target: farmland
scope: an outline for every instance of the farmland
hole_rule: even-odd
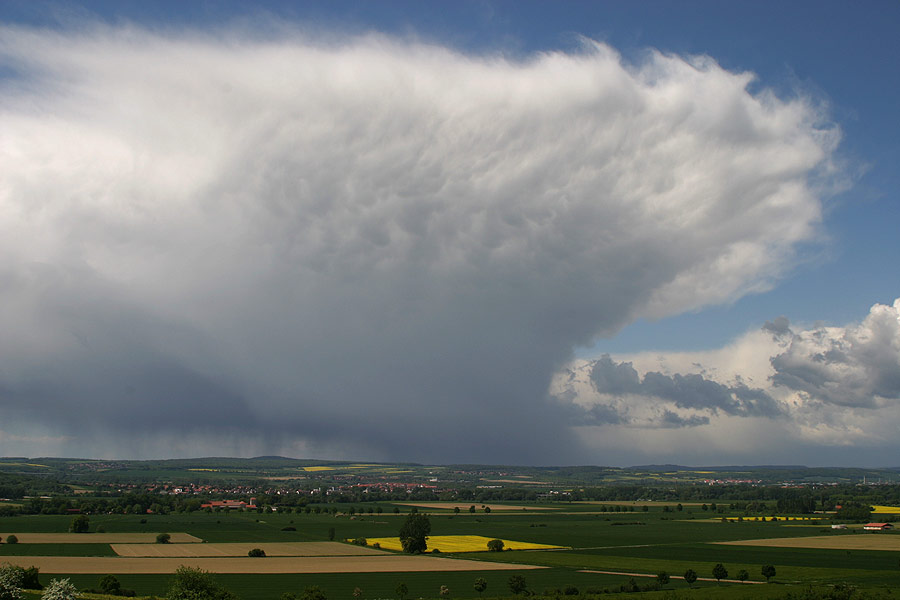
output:
[[[508,577],[521,574],[533,594],[618,592],[633,579],[645,598],[673,592],[694,598],[726,598],[735,593],[748,598],[781,598],[813,586],[851,585],[875,593],[886,592],[900,580],[900,533],[862,532],[860,523],[847,522],[849,529],[831,530],[838,518],[832,504],[861,505],[857,499],[872,498],[870,516],[890,522],[900,489],[807,485],[775,487],[703,483],[664,487],[613,485],[597,489],[547,486],[556,474],[575,477],[564,470],[518,473],[512,468],[464,468],[456,485],[494,480],[486,489],[456,487],[441,481],[452,469],[403,465],[302,463],[265,459],[257,479],[238,484],[226,478],[221,484],[201,483],[213,476],[244,477],[253,471],[246,462],[210,458],[209,462],[180,463],[166,476],[158,465],[130,465],[141,483],[102,483],[109,475],[130,473],[104,464],[101,478],[93,481],[79,473],[78,494],[66,493],[61,483],[21,473],[19,481],[49,489],[43,499],[17,497],[20,515],[0,516],[0,562],[39,567],[41,582],[64,575],[83,588],[96,587],[100,575],[113,574],[140,595],[164,595],[177,566],[194,566],[210,572],[244,600],[270,600],[313,584],[321,587],[329,600],[354,600],[353,589],[361,588],[364,598],[396,598],[396,585],[406,583],[410,597],[435,598],[442,585],[450,589],[453,598],[477,598],[475,578],[486,580],[485,597],[509,596]],[[431,527],[425,555],[402,555],[397,531],[410,511],[428,513]],[[243,509],[200,508],[209,498],[243,500]],[[21,469],[52,469],[56,459],[18,460]],[[77,514],[89,516],[88,533],[68,533]],[[808,497],[814,497],[816,513],[789,510]],[[660,592],[651,591],[661,570],[672,576]],[[692,589],[679,577],[690,568],[699,575]],[[761,568],[771,563],[778,571],[767,586]],[[711,574],[719,562],[730,574],[718,583]],[[488,540],[503,540],[504,552],[488,552]],[[752,585],[730,582],[745,570]],[[519,487],[495,486],[501,480],[524,483]],[[169,544],[155,543],[159,533],[169,533]],[[265,557],[248,557],[254,548],[265,552]],[[528,478],[541,482],[528,489]],[[710,476],[697,470],[691,477]],[[180,479],[188,472],[197,480]],[[681,476],[676,469],[663,476]],[[19,543],[5,543],[12,534]]]

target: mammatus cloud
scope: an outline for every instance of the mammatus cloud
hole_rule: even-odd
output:
[[[659,428],[685,431],[667,434],[668,451],[682,456],[701,440],[705,450],[718,456],[766,456],[757,462],[794,456],[797,462],[851,464],[860,460],[884,464],[897,449],[897,433],[900,428],[900,298],[891,305],[875,304],[862,322],[843,326],[794,328],[785,317],[779,317],[720,350],[696,353],[646,353],[615,360],[606,355],[594,360],[577,362],[557,374],[552,389],[557,400],[571,412],[573,421],[581,425],[584,439],[600,447],[621,442],[622,431]]]
[[[790,265],[795,245],[814,236],[822,208],[810,180],[829,160],[839,134],[809,101],[747,91],[753,75],[724,71],[712,59],[650,53],[640,64],[628,64],[608,46],[587,42],[581,54],[550,52],[520,60],[468,55],[446,48],[373,35],[321,43],[293,30],[266,42],[232,31],[160,34],[133,27],[98,27],[76,32],[0,27],[0,199],[0,416],[5,428],[65,439],[45,453],[143,455],[280,453],[294,455],[419,460],[539,463],[594,460],[569,433],[573,414],[545,394],[551,379],[575,347],[614,333],[635,318],[676,314],[764,289]],[[712,415],[770,415],[778,407],[756,391],[687,377],[643,375],[633,391],[700,411],[693,416],[661,412],[657,426],[695,425]],[[0,438],[0,453],[16,451]]]

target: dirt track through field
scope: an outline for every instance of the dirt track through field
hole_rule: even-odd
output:
[[[0,533],[4,539],[11,533],[16,535],[20,543],[51,543],[110,544],[150,544],[156,542],[157,533],[28,533],[19,533],[12,531],[8,533]],[[186,533],[170,533],[170,541],[177,544],[202,542],[202,539],[193,536]]]
[[[488,571],[540,569],[544,567],[515,564],[473,561],[425,556],[382,555],[359,557],[330,557],[200,558],[141,558],[119,557],[49,557],[7,556],[3,560],[26,568],[33,566],[38,567],[42,573],[59,574],[170,574],[182,565],[220,574],[231,573],[335,573]]]
[[[900,551],[900,535],[894,534],[875,533],[871,534],[841,535],[786,538],[757,539],[723,542],[715,542],[716,544],[792,548],[856,550]]]
[[[375,549],[332,542],[296,542],[294,543],[213,543],[191,544],[115,544],[111,546],[115,553],[123,557],[246,557],[251,549],[258,548],[263,550],[267,557],[280,556],[308,557],[319,556],[361,556],[372,555],[383,556],[384,553]]]

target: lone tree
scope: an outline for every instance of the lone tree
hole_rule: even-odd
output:
[[[400,600],[405,600],[405,599],[409,592],[408,585],[404,582],[400,582],[397,586],[395,590],[396,594],[399,596]]]
[[[487,542],[487,547],[489,551],[494,552],[502,552],[504,549],[504,542],[499,539],[493,539]]]
[[[113,575],[107,574],[100,578],[99,583],[99,587],[102,593],[108,595],[119,595],[121,591],[121,585],[118,579]]]
[[[716,578],[717,582],[728,577],[728,572],[722,563],[719,563],[714,566],[712,573],[713,577]]]
[[[156,543],[161,544],[166,544],[170,543],[171,537],[171,535],[167,533],[161,533],[156,536]]]
[[[399,532],[399,538],[404,552],[412,554],[419,554],[423,552],[427,549],[426,537],[430,534],[431,526],[428,516],[424,514],[410,513],[403,524]]]
[[[14,534],[10,534],[7,538],[7,540],[6,540],[8,544],[14,544],[18,543],[18,539],[16,535]]]
[[[742,569],[738,571],[737,577],[742,583],[749,579],[749,574],[747,570],[746,569]]]
[[[663,586],[667,585],[670,581],[670,577],[666,571],[662,571],[657,574],[656,578],[659,585]]]
[[[203,570],[182,565],[175,571],[175,575],[166,596],[167,600],[237,600],[236,596],[218,583],[209,572]]]
[[[69,530],[73,533],[87,533],[89,529],[89,518],[85,515],[81,514],[74,517],[71,522]]]
[[[248,551],[248,557],[265,557],[266,555],[265,551],[259,548],[254,548]]]
[[[520,575],[512,575],[508,580],[508,586],[511,592],[517,595],[523,592],[527,589],[527,584],[524,576]]]
[[[697,581],[697,573],[693,569],[689,569],[685,571],[683,578],[685,582],[692,588],[693,583]]]
[[[762,566],[761,573],[766,579],[767,583],[769,582],[770,578],[776,576],[776,570],[774,566],[770,564]]]
[[[481,577],[475,579],[474,588],[479,594],[480,597],[487,588],[487,580]]]

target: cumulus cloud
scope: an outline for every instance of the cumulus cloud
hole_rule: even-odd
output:
[[[375,35],[320,41],[291,30],[265,42],[235,31],[160,33],[133,27],[95,27],[77,32],[0,27],[0,173],[0,416],[22,432],[48,427],[68,442],[62,452],[168,456],[185,452],[274,453],[426,460],[548,463],[585,459],[585,449],[567,435],[573,416],[545,391],[574,348],[615,332],[635,318],[676,314],[764,289],[791,264],[795,245],[814,237],[822,206],[809,181],[830,159],[839,134],[809,101],[747,91],[753,74],[727,72],[709,58],[650,53],[640,64],[628,64],[610,47],[588,41],[581,53],[548,52],[521,60],[460,54],[452,49]],[[700,409],[727,414],[769,414],[767,399],[701,380],[643,377],[640,388],[686,407],[693,389],[703,390]],[[699,422],[660,412],[658,423]],[[615,419],[614,407],[594,419]]]
[[[662,353],[646,352],[616,360],[606,354],[597,359],[577,361],[556,375],[551,391],[559,403],[570,410],[585,442],[599,449],[624,444],[622,431],[652,428],[673,430],[665,435],[656,433],[651,444],[644,435],[640,444],[629,448],[657,461],[661,451],[683,457],[696,455],[697,436],[702,434],[705,451],[740,462],[804,462],[812,464],[885,464],[885,458],[896,455],[900,416],[900,298],[891,305],[875,304],[863,321],[842,326],[792,326],[787,317],[779,317],[746,334],[724,348],[701,352]]]
[[[771,378],[773,383],[801,393],[811,400],[847,407],[874,408],[882,407],[900,400],[900,298],[892,306],[876,304],[861,324],[845,327],[817,327],[797,333],[790,332],[785,351],[771,358],[774,373]]]

